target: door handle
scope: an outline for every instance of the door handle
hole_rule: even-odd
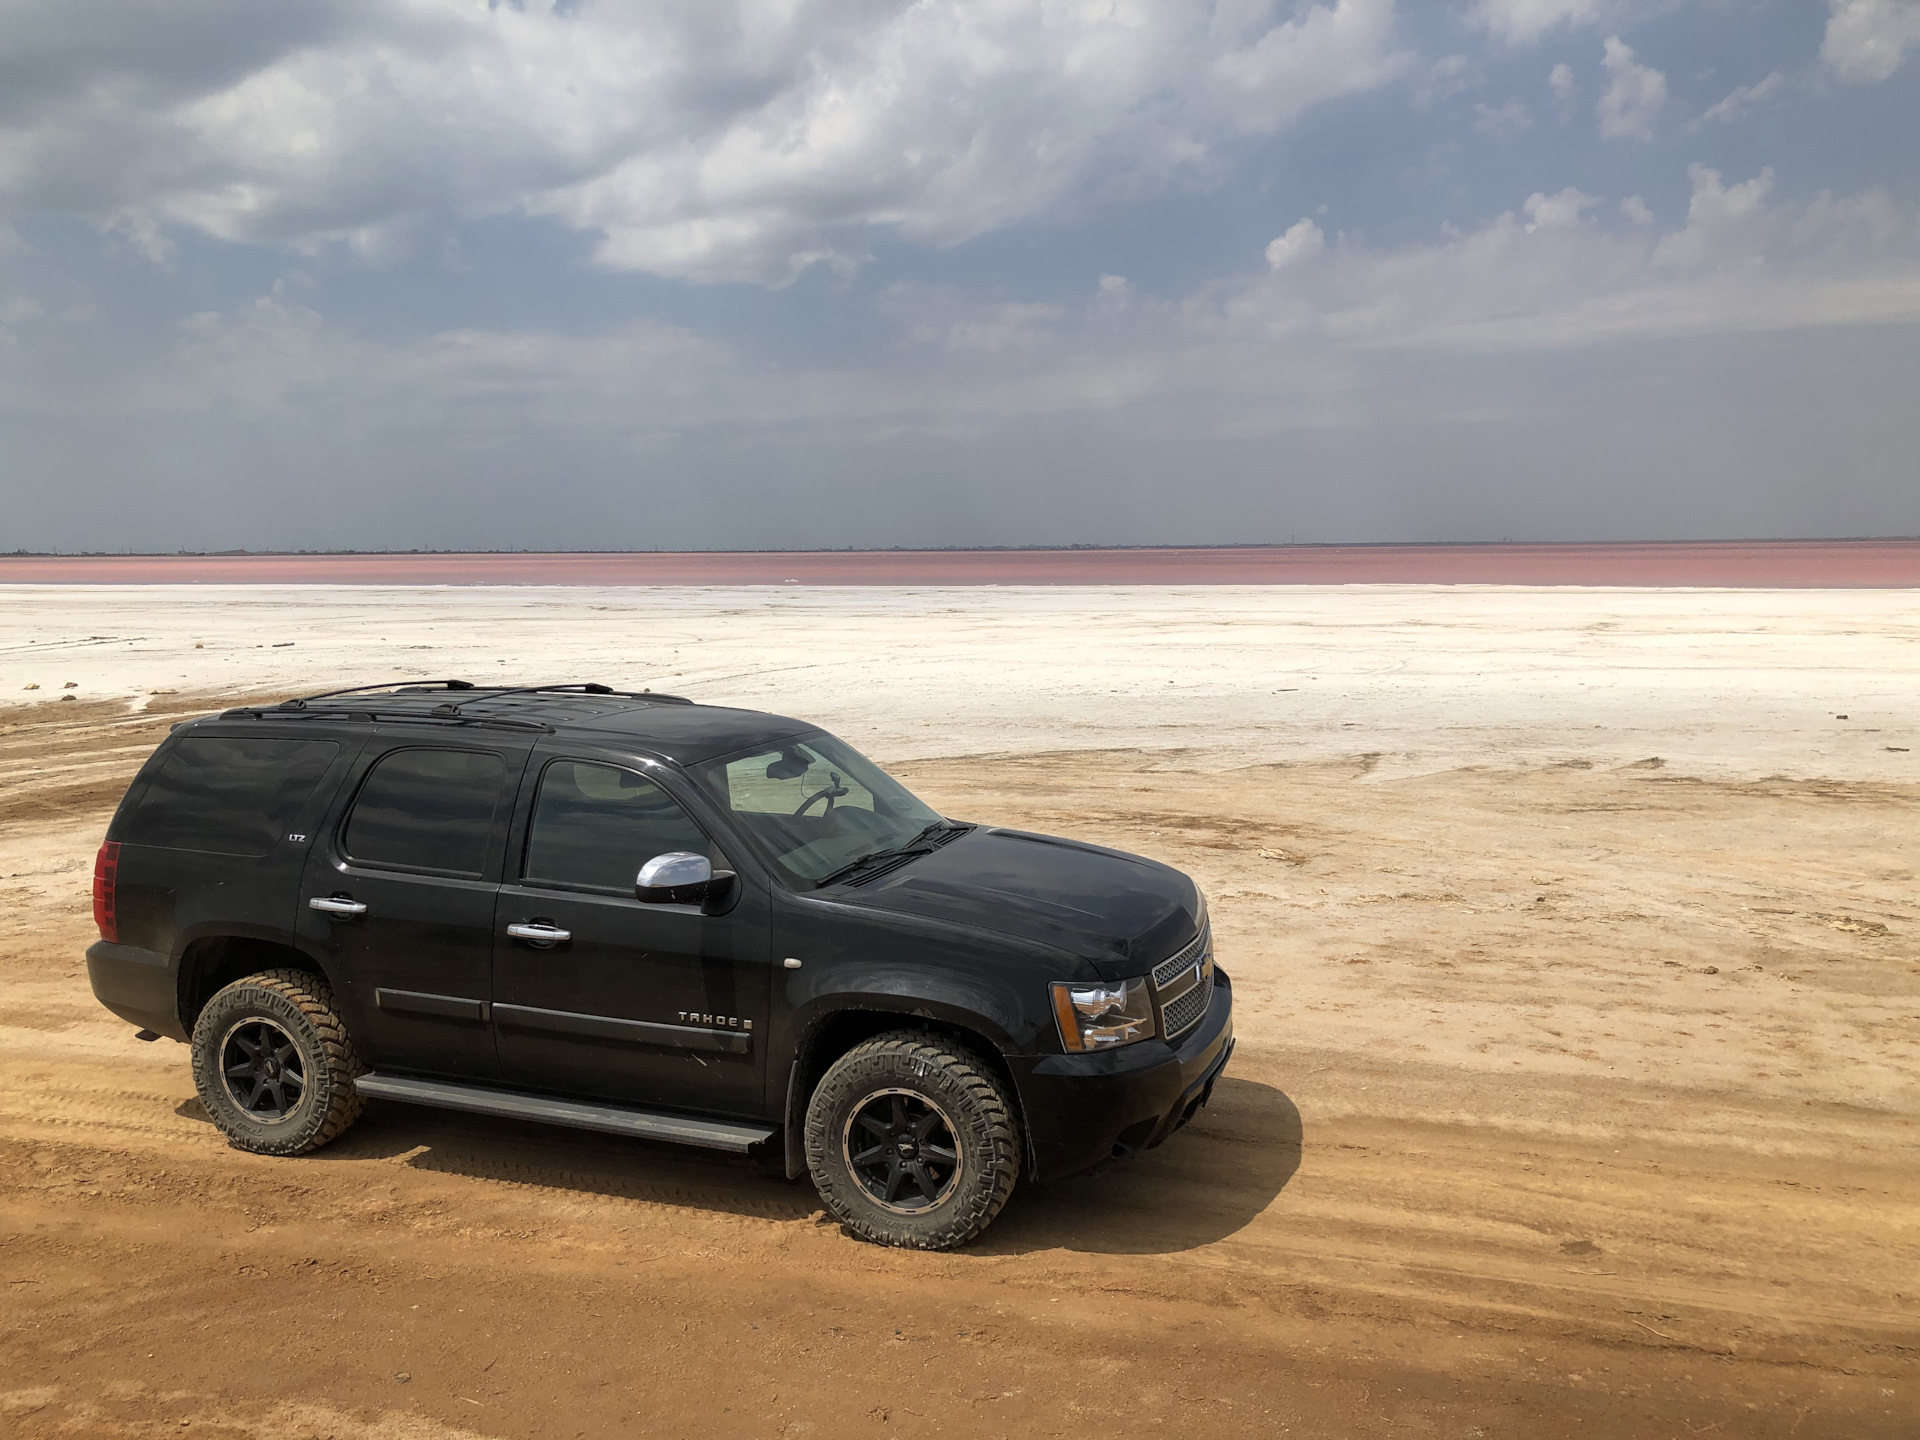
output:
[[[510,937],[538,943],[551,944],[571,939],[571,931],[543,922],[518,922],[507,925],[507,933]]]
[[[366,904],[346,898],[336,897],[312,897],[308,903],[310,909],[331,915],[346,917],[364,915],[367,910]]]

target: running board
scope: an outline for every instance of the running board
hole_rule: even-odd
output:
[[[706,1119],[639,1110],[619,1106],[580,1102],[446,1081],[368,1073],[354,1081],[358,1093],[365,1096],[514,1119],[526,1120],[741,1153],[775,1135],[775,1127],[734,1121]]]

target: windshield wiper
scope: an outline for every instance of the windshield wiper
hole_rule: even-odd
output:
[[[921,843],[938,831],[949,828],[966,828],[942,819],[927,826],[900,846],[877,850],[857,857],[815,882],[815,888],[821,888],[844,878],[872,864],[887,860],[903,860],[930,853],[938,846]]]

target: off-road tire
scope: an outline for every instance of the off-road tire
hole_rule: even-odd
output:
[[[1016,1184],[1022,1147],[1014,1109],[1000,1080],[981,1057],[945,1038],[911,1030],[884,1033],[853,1048],[833,1063],[812,1094],[806,1115],[805,1146],[809,1172],[828,1211],[858,1238],[887,1246],[933,1250],[955,1249],[976,1237],[1001,1211]],[[938,1202],[912,1215],[890,1210],[868,1191],[848,1164],[847,1134],[856,1114],[890,1092],[920,1098],[949,1122],[959,1166]]]
[[[363,1071],[326,980],[308,972],[278,968],[248,976],[221,989],[204,1007],[195,1025],[191,1045],[194,1078],[201,1102],[215,1124],[236,1148],[264,1155],[289,1156],[307,1153],[339,1137],[359,1115],[363,1104],[353,1082]],[[302,1071],[299,1097],[280,1119],[263,1120],[242,1108],[223,1077],[222,1054],[235,1030],[261,1020],[275,1027],[293,1042]]]

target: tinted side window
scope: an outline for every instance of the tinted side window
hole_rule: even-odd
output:
[[[549,765],[543,775],[528,839],[525,875],[528,881],[631,892],[640,867],[654,856],[671,851],[688,851],[708,855],[720,869],[725,860],[672,797],[646,777],[612,766],[559,760]]]
[[[175,742],[155,773],[122,838],[131,843],[240,856],[266,855],[286,832],[337,754],[338,745],[331,741],[226,737],[186,737]]]
[[[355,801],[343,836],[344,849],[353,860],[478,877],[484,870],[496,812],[502,803],[506,770],[504,759],[492,753],[433,749],[405,749],[386,755],[374,766]]]

